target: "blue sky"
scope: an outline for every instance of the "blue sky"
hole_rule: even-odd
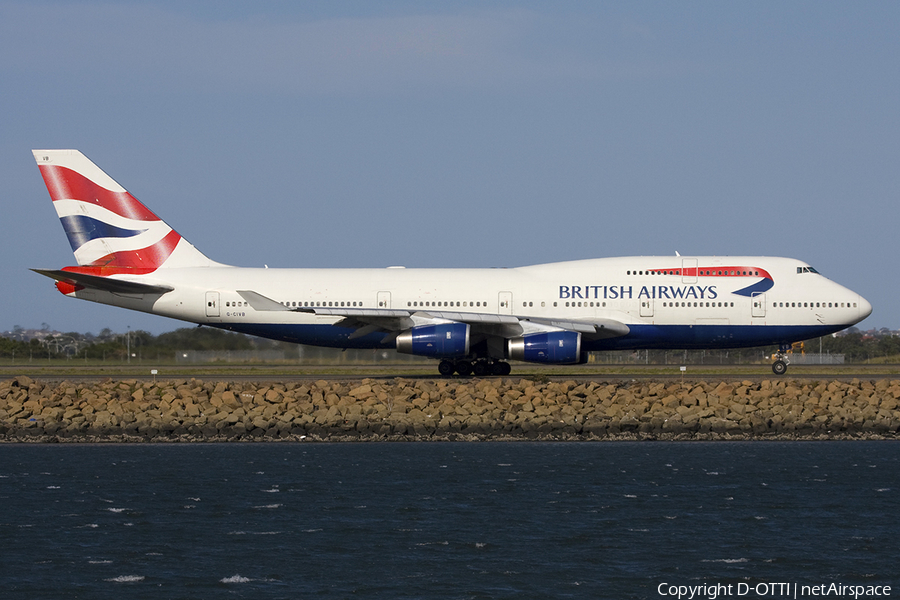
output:
[[[0,175],[4,184],[5,234],[0,242],[0,273],[6,292],[0,328],[49,326],[66,331],[145,329],[157,333],[181,326],[178,322],[65,298],[29,267],[59,268],[74,261],[30,152],[32,148],[79,148],[212,259],[241,266],[364,267],[492,267],[621,255],[778,255],[801,259],[871,300],[875,312],[860,326],[900,328],[895,264],[900,164],[900,3],[850,3],[358,2],[32,2],[0,2]]]

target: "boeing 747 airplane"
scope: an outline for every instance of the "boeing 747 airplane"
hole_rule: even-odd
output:
[[[34,271],[56,280],[56,287],[64,295],[242,333],[303,344],[343,348],[391,348],[399,352],[438,359],[441,375],[509,375],[509,360],[548,364],[585,363],[588,353],[602,350],[735,348],[777,344],[780,349],[772,368],[777,375],[787,372],[787,350],[793,342],[837,332],[866,318],[873,308],[862,296],[828,279],[802,260],[769,257],[657,256],[590,259],[504,269],[310,269],[243,268],[221,264],[209,259],[77,150],[33,150],[34,155],[79,266]]]

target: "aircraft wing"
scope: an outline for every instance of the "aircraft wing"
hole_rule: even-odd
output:
[[[548,319],[536,317],[450,311],[367,309],[323,307],[306,307],[294,310],[322,315],[340,316],[345,318],[337,324],[344,327],[359,328],[377,324],[377,329],[400,332],[413,326],[423,325],[432,322],[457,322],[469,324],[474,332],[488,336],[513,337],[539,330],[564,330],[578,332],[592,339],[612,338],[626,335],[631,331],[627,325],[619,321],[610,319],[568,320]]]
[[[519,326],[520,330],[509,332],[515,336],[529,330],[528,324],[537,324],[547,328],[573,331],[601,338],[616,337],[626,335],[630,332],[628,325],[613,319],[560,320],[526,316],[503,315],[491,313],[457,312],[422,310],[411,311],[407,310],[368,309],[323,307],[306,307],[294,310],[323,315],[345,316],[345,321],[352,320],[363,322],[386,317],[403,318],[411,318],[416,317],[427,320],[460,322],[469,324],[475,329],[487,329],[493,326]]]
[[[324,307],[302,307],[293,310],[321,315],[332,315],[350,318],[395,317],[410,317],[416,315],[429,317],[436,320],[453,321],[475,324],[483,323],[498,324],[506,323],[511,324],[518,323],[519,319],[515,316],[486,313],[475,313],[419,310],[385,309],[347,308]]]
[[[590,339],[601,339],[627,335],[630,331],[627,325],[614,319],[593,319],[563,320],[524,316],[505,315],[490,313],[467,312],[415,309],[393,309],[338,307],[289,307],[256,292],[238,289],[239,294],[256,310],[300,312],[318,315],[343,317],[336,325],[356,330],[349,338],[353,339],[378,331],[395,335],[412,327],[436,323],[458,322],[469,324],[474,334],[489,337],[510,338],[538,331],[563,330],[581,333]]]
[[[237,292],[254,310],[263,311],[303,312],[324,315],[350,316],[358,314],[364,314],[374,317],[402,317],[412,315],[411,311],[403,310],[379,309],[347,308],[307,307],[296,308],[289,307],[254,291],[246,290],[237,290]]]
[[[412,327],[439,323],[456,322],[470,324],[473,333],[487,336],[514,337],[521,334],[523,330],[519,325],[519,319],[513,316],[484,313],[466,313],[460,312],[388,309],[365,309],[318,307],[304,307],[301,311],[324,315],[331,315],[345,317],[335,325],[357,329],[350,337],[351,339],[379,331],[395,335]]]
[[[174,290],[172,286],[150,284],[119,279],[114,279],[110,277],[93,275],[62,270],[30,269],[35,272],[61,282],[80,287],[96,289],[118,294],[152,294],[161,295]]]
[[[573,320],[564,320],[522,317],[531,322],[538,323],[553,328],[578,332],[582,333],[587,337],[591,339],[601,339],[617,337],[626,335],[630,332],[630,328],[624,323],[615,319],[601,318],[596,318]]]

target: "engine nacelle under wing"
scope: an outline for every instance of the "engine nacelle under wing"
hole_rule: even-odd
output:
[[[470,325],[463,323],[444,323],[440,324],[415,327],[398,335],[396,339],[396,348],[398,352],[408,354],[431,357],[463,357],[469,355]]]
[[[510,339],[507,343],[508,358],[521,361],[551,364],[573,364],[582,362],[581,353],[581,333],[569,331],[551,331],[532,334]]]

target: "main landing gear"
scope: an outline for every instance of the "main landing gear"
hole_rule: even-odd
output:
[[[478,377],[491,375],[500,376],[509,375],[511,371],[511,367],[508,362],[500,361],[494,361],[483,359],[472,361],[465,360],[453,361],[445,359],[440,362],[438,369],[440,374],[446,377],[450,376],[455,372],[462,376],[467,376],[473,374]]]
[[[786,351],[792,346],[782,344],[779,349],[779,350],[775,355],[775,361],[772,365],[772,370],[775,375],[784,375],[790,362],[787,356]]]

